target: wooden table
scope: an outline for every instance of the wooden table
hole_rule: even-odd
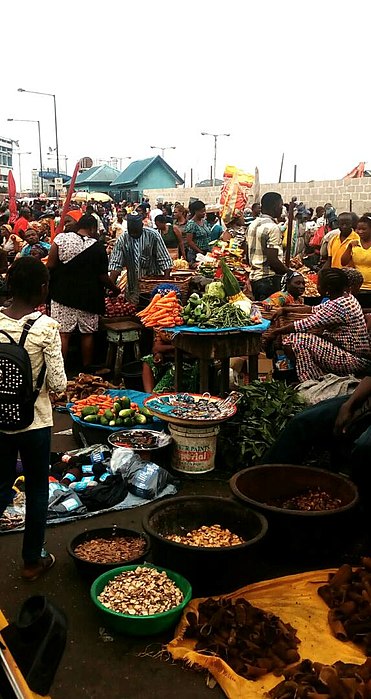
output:
[[[249,360],[249,373],[250,381],[258,379],[258,356],[261,349],[261,333],[255,332],[230,331],[226,332],[211,333],[181,332],[175,335],[173,342],[175,349],[175,386],[177,391],[182,391],[182,370],[184,353],[188,353],[199,360],[200,374],[200,393],[209,392],[209,365],[211,360],[221,360],[221,377],[219,394],[223,395],[229,392],[229,363],[231,357],[247,356]]]

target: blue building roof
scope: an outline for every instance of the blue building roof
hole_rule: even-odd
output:
[[[135,161],[129,164],[127,168],[122,172],[112,181],[111,186],[114,187],[128,188],[134,185],[138,182],[139,177],[143,175],[154,163],[159,162],[174,178],[178,184],[183,184],[184,182],[182,178],[165,162],[161,156],[157,155],[157,156],[141,160]]]
[[[100,166],[95,166],[83,172],[79,173],[76,179],[76,185],[87,184],[102,183],[106,183],[110,184],[119,174],[119,170],[110,166],[106,165],[98,165]]]

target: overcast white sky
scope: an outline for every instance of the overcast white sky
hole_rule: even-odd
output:
[[[38,167],[37,125],[6,123],[7,117],[41,120],[44,162],[49,145],[55,147],[52,98],[17,93],[17,87],[57,94],[60,155],[68,155],[68,172],[82,155],[105,159],[127,156],[137,159],[154,155],[149,145],[176,146],[176,150],[166,152],[166,160],[182,175],[193,167],[195,181],[208,178],[213,160],[213,139],[199,135],[201,131],[231,133],[230,138],[219,138],[217,176],[221,176],[226,163],[251,171],[258,165],[262,182],[277,182],[281,155],[285,151],[284,180],[292,181],[294,163],[298,165],[298,180],[341,178],[361,160],[371,160],[370,121],[371,109],[370,46],[371,4],[369,0],[347,2],[336,0],[260,0],[217,3],[213,0],[159,0],[136,3],[89,0],[64,0],[63,4],[37,0],[31,7],[28,0],[1,4],[1,74],[0,135],[20,140],[20,151],[32,151],[32,156],[22,156],[22,185],[31,186],[31,167]]]

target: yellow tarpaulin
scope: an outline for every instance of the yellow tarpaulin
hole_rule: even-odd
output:
[[[326,664],[331,664],[339,660],[348,663],[362,664],[365,660],[365,655],[360,649],[350,642],[343,643],[332,636],[327,620],[328,608],[316,592],[319,586],[327,582],[329,570],[322,570],[290,576],[253,584],[224,596],[228,599],[244,597],[252,604],[278,616],[286,623],[290,623],[297,631],[297,635],[301,642],[298,648],[301,659],[308,659]],[[168,644],[167,649],[175,660],[182,660],[190,665],[195,664],[209,671],[217,681],[229,699],[256,699],[263,698],[267,692],[279,683],[282,679],[270,673],[256,681],[247,680],[238,675],[220,658],[206,656],[193,650],[195,643],[192,639],[182,639],[187,622],[184,615],[188,612],[196,610],[202,599],[194,599],[187,607],[177,628],[174,640]]]

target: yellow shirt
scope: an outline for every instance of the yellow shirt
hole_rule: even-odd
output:
[[[340,238],[340,233],[333,236],[330,241],[328,247],[328,256],[331,257],[331,268],[342,268],[341,259],[349,244],[353,240],[360,240],[359,236],[356,232],[352,231],[348,237],[342,242]]]
[[[352,249],[352,260],[355,267],[363,276],[364,280],[361,289],[366,290],[371,290],[371,248],[365,249],[360,245]]]

